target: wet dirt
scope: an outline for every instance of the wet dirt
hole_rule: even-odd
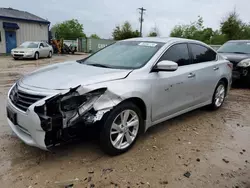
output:
[[[131,150],[123,155],[112,157],[105,155],[100,149],[96,139],[72,143],[59,147],[53,152],[46,152],[23,144],[11,131],[7,124],[5,109],[5,102],[8,89],[14,81],[23,75],[45,65],[68,60],[79,59],[85,56],[55,56],[51,59],[42,59],[37,61],[29,60],[14,61],[9,57],[0,57],[0,99],[1,103],[0,114],[0,187],[37,188],[47,188],[65,187],[64,185],[74,184],[74,188],[91,187],[170,187],[198,187],[226,187],[230,188],[235,187],[250,188],[250,89],[232,89],[223,107],[217,111],[213,112],[203,109],[199,109],[155,126],[142,136]]]

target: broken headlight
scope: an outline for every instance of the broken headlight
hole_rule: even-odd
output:
[[[69,111],[75,110],[85,105],[87,105],[91,104],[103,94],[106,90],[106,88],[102,88],[90,92],[80,96],[78,92],[74,92],[69,94],[65,96],[61,99],[61,105],[60,103],[61,109],[61,110],[66,112]]]

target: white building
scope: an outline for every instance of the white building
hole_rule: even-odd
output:
[[[0,8],[0,54],[3,53],[10,53],[11,49],[12,49],[18,46],[22,43],[26,41],[48,41],[49,39],[49,28],[50,22],[44,19],[30,13],[24,11],[20,11],[15,9],[9,8]]]

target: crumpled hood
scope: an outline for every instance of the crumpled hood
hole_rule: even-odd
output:
[[[52,89],[67,89],[75,87],[79,85],[84,86],[113,80],[122,79],[126,77],[132,70],[126,70],[116,69],[104,68],[86,65],[78,63],[75,60],[71,62],[60,63],[48,66],[47,66],[36,71],[23,77],[20,82],[25,85],[39,88]]]
[[[243,54],[229,53],[218,53],[222,56],[225,57],[230,61],[233,63],[238,63],[243,60],[249,58],[250,58],[250,54]]]

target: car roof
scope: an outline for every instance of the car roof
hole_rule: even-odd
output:
[[[236,42],[249,43],[250,41],[250,40],[231,40],[227,42]]]
[[[152,42],[158,42],[167,43],[182,42],[192,42],[205,44],[201,42],[196,40],[187,39],[183,38],[167,37],[141,37],[139,38],[134,38],[123,40],[124,41],[137,41]]]
[[[38,41],[24,41],[26,42],[22,42],[25,43],[41,43]]]

